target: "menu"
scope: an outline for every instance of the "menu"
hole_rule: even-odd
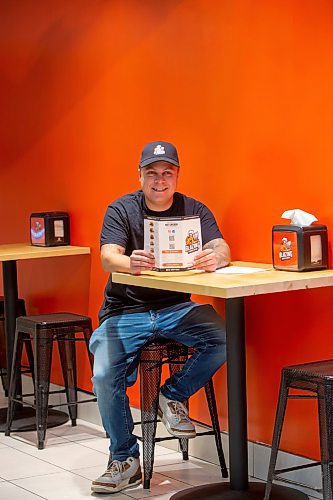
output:
[[[144,249],[153,253],[155,257],[155,266],[152,271],[164,272],[193,270],[193,262],[194,258],[202,249],[202,243],[200,217],[196,216],[170,217],[168,218],[149,216],[144,219]]]

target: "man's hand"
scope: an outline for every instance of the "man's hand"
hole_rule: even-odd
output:
[[[217,256],[214,251],[214,250],[209,248],[204,250],[194,258],[194,265],[195,269],[207,271],[205,272],[213,272],[217,269],[218,263]]]
[[[150,270],[155,266],[155,261],[154,254],[143,250],[134,250],[130,257],[130,273],[134,275],[140,275],[142,271]]]
[[[197,255],[194,259],[194,268],[199,270],[203,270],[207,272],[212,272],[216,271],[216,269],[227,266],[230,262],[230,250],[228,245],[224,239],[218,238],[211,241],[205,244],[201,253]]]
[[[131,256],[124,255],[125,251],[125,248],[119,245],[113,244],[106,244],[101,247],[101,257],[104,270],[108,272],[121,272],[139,275],[144,270],[150,270],[154,267],[155,263],[154,255],[152,253],[141,250],[134,250]]]

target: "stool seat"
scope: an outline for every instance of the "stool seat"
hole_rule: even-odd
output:
[[[76,341],[81,341],[85,343],[90,369],[92,375],[93,357],[89,350],[89,342],[92,331],[92,323],[89,317],[67,312],[17,317],[11,377],[9,391],[7,421],[5,434],[10,435],[14,412],[18,404],[31,406],[36,412],[36,422],[38,442],[38,448],[43,449],[45,445],[45,438],[47,423],[48,409],[57,406],[63,406],[63,404],[48,405],[49,393],[66,393],[68,410],[73,426],[76,426],[77,412],[77,405],[84,402],[97,401],[95,397],[79,401],[76,393],[80,390],[77,385]],[[32,394],[24,394],[20,396],[18,391],[19,367],[21,362],[23,343],[28,338],[32,340],[33,348],[33,367],[31,371],[34,385],[34,404],[25,399]],[[53,346],[53,341],[57,341],[65,389],[63,391],[49,391]],[[77,336],[82,333],[82,337]]]
[[[171,340],[162,340],[160,341],[155,341],[145,345],[141,352],[141,360],[144,360],[146,354],[156,352],[154,353],[158,353],[160,358],[166,358],[166,362],[179,357],[183,356],[187,356],[195,352],[195,349]]]
[[[17,319],[17,323],[21,329],[29,330],[34,329],[49,329],[67,327],[79,329],[87,325],[91,324],[91,319],[88,317],[72,313],[64,312],[60,312],[58,313],[36,315],[22,316]]]
[[[291,380],[294,376],[297,381],[301,379],[305,381],[309,380],[311,383],[318,379],[318,382],[321,383],[326,380],[330,383],[333,381],[333,360],[329,359],[330,360],[326,360],[295,365],[287,366],[282,369]]]
[[[333,428],[332,424],[333,392],[333,359],[319,361],[289,366],[282,368],[282,373],[279,396],[274,428],[269,468],[264,500],[269,500],[271,491],[273,479],[281,479],[280,474],[296,470],[321,465],[322,477],[322,488],[324,500],[333,500]],[[276,465],[277,457],[285,414],[288,399],[312,399],[317,398],[319,422],[320,446],[320,452],[321,458],[320,462],[277,470]],[[290,389],[295,389],[312,393],[314,395],[304,394],[306,395],[289,394]],[[288,482],[294,482],[288,479]]]

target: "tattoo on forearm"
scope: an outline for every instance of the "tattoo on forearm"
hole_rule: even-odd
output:
[[[225,240],[218,238],[220,239],[215,239],[210,241],[203,246],[203,249],[212,249],[214,252],[217,258],[218,262],[218,266],[216,267],[223,267],[229,264],[230,260],[230,251],[228,246]]]
[[[222,250],[221,245],[221,240],[219,239],[214,239],[204,245],[203,249],[207,249],[209,248],[215,251],[216,251]]]

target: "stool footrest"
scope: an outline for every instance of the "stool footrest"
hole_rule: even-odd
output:
[[[69,402],[54,404],[48,404],[48,409],[60,407],[65,406],[69,407],[70,406],[75,406],[82,403],[94,402],[98,401],[96,397],[88,399],[79,401]],[[24,399],[22,399],[12,398],[12,401],[22,405],[28,406],[33,408],[36,409],[37,405],[28,401]]]
[[[24,400],[25,399],[12,398],[12,401],[19,404],[23,406],[27,406],[31,407],[35,409],[36,407],[36,405],[35,404]]]
[[[273,479],[275,479],[281,482],[282,482],[294,485],[318,492],[318,493],[322,493],[322,488],[320,488],[312,487],[307,484],[302,483],[295,480],[293,480],[281,477],[277,477]]]
[[[173,436],[169,435],[171,436],[159,437],[155,437],[154,441],[158,442],[162,441],[171,440],[175,439],[175,436]],[[214,429],[210,431],[198,432],[196,433],[196,437],[198,437],[206,435],[215,435]],[[141,441],[143,441],[143,440],[142,436],[135,435],[135,437]],[[180,437],[179,437],[178,439],[185,439]]]
[[[321,465],[321,462],[313,462],[315,463],[305,464],[301,465],[287,468],[276,470],[275,469],[274,476],[288,472],[299,470],[316,466]]]
[[[317,395],[289,395],[288,394],[287,399],[306,399],[304,400],[313,399],[317,399]]]

